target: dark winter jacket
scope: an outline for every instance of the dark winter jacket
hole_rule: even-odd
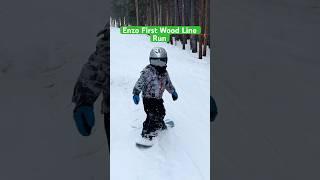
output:
[[[158,73],[160,72],[156,70],[156,68],[151,65],[149,65],[145,67],[141,73],[140,77],[136,83],[133,90],[133,94],[135,95],[139,95],[142,90],[142,97],[147,98],[152,98],[161,99],[163,95],[164,90],[166,90],[170,93],[172,94],[175,90],[175,89],[170,79],[168,72],[166,71],[163,73]]]
[[[101,93],[103,94],[102,109],[101,107],[102,113],[109,113],[109,107],[110,103],[109,94],[110,91],[109,86],[110,79],[109,72],[110,65],[109,56],[110,52],[109,51],[109,28],[104,36],[97,41],[96,49],[94,53],[90,55],[87,63],[83,66],[79,77],[74,88],[74,91],[72,100],[77,106],[82,105],[93,105],[94,103]]]

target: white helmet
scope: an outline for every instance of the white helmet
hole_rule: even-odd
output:
[[[165,49],[161,47],[155,47],[151,50],[149,58],[150,62],[150,64],[156,66],[165,67],[167,64],[167,53]]]

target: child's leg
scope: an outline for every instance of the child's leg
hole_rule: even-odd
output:
[[[165,126],[164,118],[166,114],[166,111],[163,103],[164,103],[163,99],[157,99],[156,103],[155,104],[156,108],[155,113],[156,111],[156,117],[155,121],[156,120],[155,124],[156,126],[156,130],[165,129],[166,129],[166,124]]]
[[[144,137],[148,137],[149,136],[152,129],[152,125],[153,113],[152,115],[153,110],[152,107],[153,109],[152,103],[150,99],[151,98],[143,98],[144,112],[145,110],[146,116],[147,116],[145,121],[143,123],[143,127],[141,135]]]
[[[165,125],[163,120],[165,115],[165,110],[163,104],[163,100],[161,99],[149,98],[145,98],[143,99],[144,109],[147,115],[147,117],[143,124],[143,127],[142,134],[141,134],[143,137],[156,136],[156,131],[164,127]]]

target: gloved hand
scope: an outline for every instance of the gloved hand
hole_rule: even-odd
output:
[[[212,123],[215,119],[218,113],[217,106],[215,100],[211,95],[210,98],[210,121],[212,121]]]
[[[139,95],[134,95],[133,98],[134,103],[137,105],[139,103],[140,99]]]
[[[175,90],[172,94],[172,98],[175,102],[178,98],[178,95],[176,91]]]
[[[81,135],[85,136],[89,136],[91,133],[92,127],[93,127],[95,122],[95,118],[93,108],[93,106],[83,105],[82,105],[75,107],[75,108],[73,112],[73,117],[75,121],[77,128]]]

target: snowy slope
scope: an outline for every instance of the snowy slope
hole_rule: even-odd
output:
[[[184,179],[193,180],[210,180],[210,149],[209,140],[210,130],[209,117],[210,63],[208,59],[201,60],[197,60],[196,55],[189,52],[189,50],[184,51],[178,46],[174,46],[164,43],[151,43],[148,37],[143,35],[120,35],[119,29],[111,28],[111,97],[111,176],[112,180],[180,180]],[[132,100],[132,89],[142,70],[149,62],[148,58],[150,50],[155,46],[163,46],[168,52],[168,70],[179,95],[179,99],[173,102],[169,93],[164,93],[164,98],[167,115],[165,117],[175,121],[176,126],[164,134],[157,144],[155,144],[152,148],[143,150],[139,149],[135,146],[135,139],[139,137],[145,116],[142,103],[135,105]]]

